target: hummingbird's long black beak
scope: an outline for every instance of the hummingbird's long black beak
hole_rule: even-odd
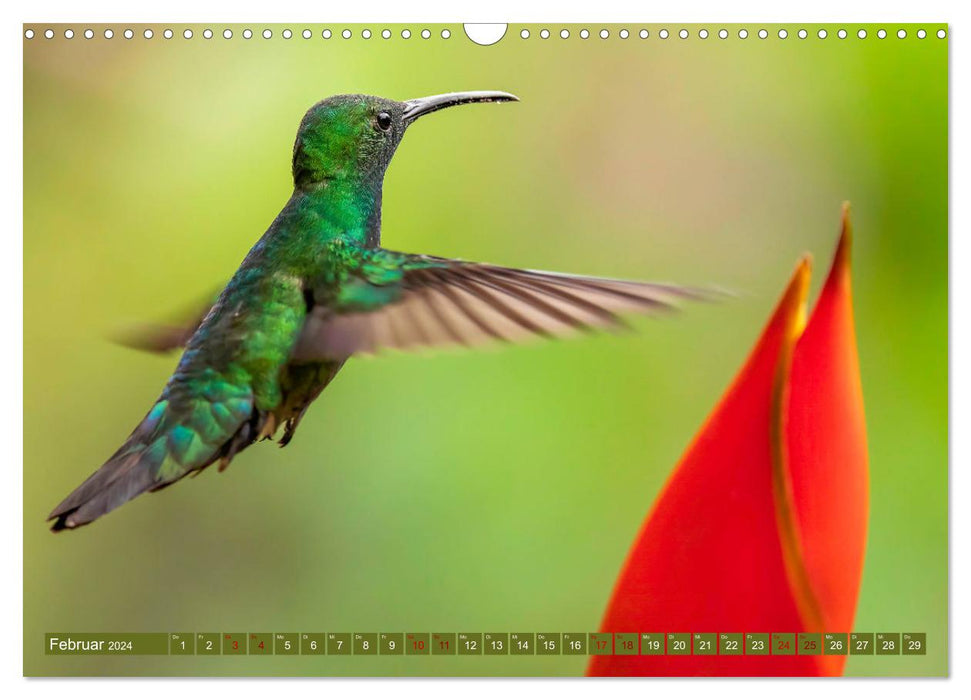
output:
[[[408,125],[419,117],[449,107],[463,104],[474,103],[518,101],[518,97],[509,93],[497,91],[469,91],[443,94],[406,101],[403,116],[404,123]]]

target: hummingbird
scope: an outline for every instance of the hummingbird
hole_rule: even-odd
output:
[[[332,96],[312,106],[299,124],[292,156],[293,194],[214,301],[190,323],[146,339],[144,346],[158,351],[185,347],[178,364],[156,402],[118,450],[49,514],[53,531],[82,527],[145,492],[160,490],[213,464],[222,472],[239,452],[260,439],[272,439],[282,427],[281,447],[290,442],[306,411],[352,355],[453,345],[472,346],[494,341],[518,342],[533,337],[559,337],[593,329],[624,327],[620,313],[670,310],[679,299],[704,296],[699,290],[679,286],[527,270],[389,250],[381,247],[381,206],[384,175],[407,130],[421,117],[460,104],[518,102],[517,96],[501,91],[470,91],[399,101],[360,94]]]

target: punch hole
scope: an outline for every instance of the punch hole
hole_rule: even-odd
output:
[[[639,33],[639,37],[642,39],[647,39],[649,36],[649,31],[646,29],[641,29]]]
[[[778,31],[778,35],[779,39],[785,39],[788,37],[788,33],[786,29],[781,29]]]
[[[580,38],[585,40],[585,39],[589,38],[589,30],[588,30],[584,28],[579,33]]]
[[[72,29],[69,29],[65,30],[64,35],[66,39],[72,39],[74,36],[74,32]]]
[[[627,39],[629,36],[629,31],[626,29],[621,29],[619,33],[619,37],[622,39]]]
[[[272,31],[268,28],[263,30],[262,35],[264,39],[269,40],[272,36]]]
[[[408,29],[403,29],[401,33],[401,37],[404,39],[409,39],[411,36],[411,31]]]
[[[391,32],[389,29],[386,29],[382,30],[381,35],[383,39],[387,40],[391,38]]]
[[[662,40],[668,38],[669,34],[668,30],[662,28],[659,32],[659,36]]]
[[[427,29],[423,29],[420,34],[422,39],[426,40],[430,38],[431,34],[431,32]]]
[[[839,29],[837,33],[838,38],[842,40],[846,38],[847,37],[847,33],[845,29]]]
[[[29,29],[25,30],[24,35],[26,39],[32,39],[35,35],[34,31],[32,29]]]
[[[227,40],[232,38],[233,34],[231,30],[227,28],[227,29],[224,30],[223,35],[224,39],[228,39]],[[305,38],[309,38],[306,33],[305,34]]]
[[[310,39],[312,36],[312,31],[309,29],[304,29],[302,32],[302,37],[305,39]]]
[[[917,37],[920,39],[924,39],[926,36],[926,31],[923,29],[919,29],[917,32]]]
[[[451,35],[450,29],[444,28],[441,33],[441,37],[444,39],[449,39]]]
[[[817,33],[819,39],[823,39],[827,38],[827,31],[824,29],[819,29]]]
[[[808,33],[806,29],[800,29],[798,32],[798,37],[801,39],[806,39],[808,35]]]
[[[292,31],[288,28],[283,30],[282,35],[285,40],[289,40],[293,36]]]
[[[906,38],[907,34],[907,33],[904,29],[900,29],[897,33],[897,38],[902,39]]]
[[[724,39],[722,40],[727,39],[727,38],[729,34],[727,30],[723,28],[723,29],[719,30],[718,34],[719,38]]]
[[[45,38],[49,39],[53,39],[54,35],[54,31],[51,29],[47,29],[44,33]]]
[[[763,28],[758,31],[758,37],[763,40],[768,38],[768,34],[767,30]]]
[[[542,29],[540,33],[540,37],[543,39],[548,39],[550,35],[550,33],[548,29]]]
[[[214,35],[213,31],[208,28],[203,31],[203,37],[208,40],[211,39]]]
[[[521,38],[524,39],[528,39],[530,35],[530,32],[526,29],[522,29],[520,33]]]
[[[568,39],[570,35],[569,31],[567,29],[563,29],[560,33],[560,37],[563,39]]]
[[[481,46],[486,46],[493,45],[500,41],[505,35],[507,28],[507,24],[498,24],[470,23],[463,26],[466,36],[475,43]],[[544,30],[548,38],[549,32]]]
[[[249,39],[253,36],[253,32],[250,29],[246,28],[242,33],[243,38],[248,40]]]
[[[940,39],[944,39],[947,35],[946,31],[944,29],[940,29],[937,33],[937,37]]]
[[[350,29],[344,29],[341,33],[342,38],[346,39],[350,39],[352,35],[352,33]]]
[[[867,33],[865,29],[860,29],[857,34],[858,38],[860,39],[864,39],[867,37]]]
[[[191,39],[193,35],[193,33],[190,28],[183,31],[183,37],[186,39]]]
[[[145,29],[143,33],[144,38],[147,39],[151,39],[155,36],[154,35],[153,31],[150,29]]]
[[[708,30],[706,29],[700,29],[698,33],[699,38],[703,39],[703,40],[708,38],[709,34]]]
[[[93,38],[94,34],[93,30],[89,29],[84,30],[84,35],[85,39],[89,39],[89,40]]]
[[[887,33],[884,29],[880,29],[879,31],[878,29],[877,35],[879,39],[883,39],[887,37]]]
[[[743,29],[739,30],[738,34],[739,38],[744,39],[748,38],[748,32],[747,30],[743,28]]]
[[[687,30],[682,28],[679,32],[679,37],[684,40],[688,38],[689,34]]]
[[[124,37],[128,40],[132,39],[134,35],[134,31],[130,29],[126,29],[124,32]]]
[[[371,30],[369,29],[364,29],[361,33],[362,38],[366,40],[371,38],[372,34]]]

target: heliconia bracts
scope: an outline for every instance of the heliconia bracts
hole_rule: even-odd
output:
[[[811,265],[808,257],[802,259],[749,357],[688,448],[651,509],[624,563],[601,626],[603,632],[849,632],[852,627],[864,560],[868,511],[868,461],[862,392],[853,319],[850,267],[851,233],[848,210],[844,207],[841,234],[827,279],[811,315],[806,314]],[[621,676],[659,675],[778,676],[840,675],[846,661],[845,655],[714,655],[593,656],[587,674]]]

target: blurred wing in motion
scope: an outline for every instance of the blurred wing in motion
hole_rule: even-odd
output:
[[[450,345],[473,346],[495,341],[518,342],[537,337],[562,337],[593,329],[624,327],[619,313],[657,313],[672,310],[679,299],[712,299],[713,292],[676,286],[525,270],[377,249],[343,280],[337,293],[315,297],[292,358],[297,361],[344,358],[357,353],[374,353],[387,347],[402,350]]]
[[[112,334],[111,339],[115,342],[128,348],[155,353],[166,353],[183,347],[199,327],[218,297],[218,292],[210,296],[177,314],[178,320],[168,323],[140,323],[130,324]]]

